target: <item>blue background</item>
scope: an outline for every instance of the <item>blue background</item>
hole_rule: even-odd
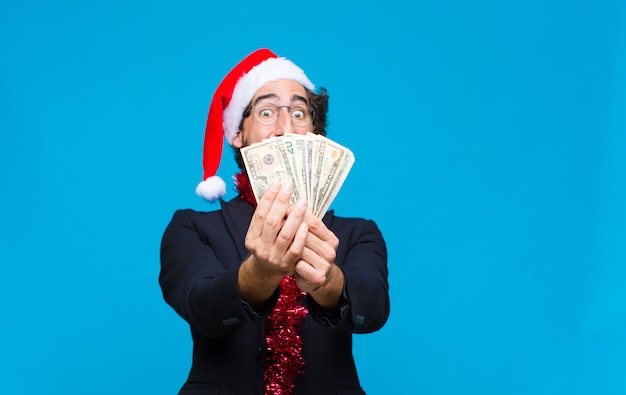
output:
[[[187,325],[163,302],[158,284],[160,236],[176,208],[216,209],[195,196],[194,189],[202,176],[201,159],[204,124],[213,91],[229,69],[253,49],[266,46],[300,65],[315,84],[328,88],[331,97],[329,137],[353,149],[357,161],[334,205],[338,215],[375,218],[388,242],[392,313],[387,325],[378,333],[355,336],[355,356],[367,394],[625,394],[626,386],[626,7],[620,1],[327,1],[309,2],[107,1],[18,1],[0,3],[0,262],[1,266],[0,387],[1,394],[175,394],[190,367],[191,344]],[[219,174],[231,185],[235,168],[228,148]]]

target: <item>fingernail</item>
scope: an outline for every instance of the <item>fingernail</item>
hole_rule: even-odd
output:
[[[297,203],[298,207],[304,209],[307,207],[307,201],[304,199],[300,199]]]
[[[273,192],[277,192],[280,188],[280,184],[279,182],[275,182],[270,185],[270,190]]]
[[[282,192],[286,193],[290,193],[291,192],[291,188],[292,188],[291,184],[284,184],[282,187]]]

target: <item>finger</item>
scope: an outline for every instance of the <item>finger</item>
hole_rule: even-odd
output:
[[[308,262],[304,260],[300,260],[295,264],[295,269],[296,279],[299,287],[304,290],[308,292],[312,292],[322,285],[323,285],[326,280],[326,275],[328,270],[321,270],[312,265]]]
[[[293,189],[291,184],[283,184],[275,198],[272,202],[264,221],[261,233],[261,238],[266,242],[273,243],[283,225],[285,217],[287,213]]]
[[[309,228],[309,234],[307,240],[306,246],[319,255],[325,260],[333,263],[336,257],[336,252],[339,245],[339,241],[335,234],[326,227],[325,224],[315,217],[308,214],[305,219]]]
[[[301,257],[299,262],[303,264],[307,264],[314,270],[320,270],[325,266],[330,264],[325,260],[318,254],[314,251],[309,248],[305,245],[300,255]]]
[[[296,210],[291,214],[272,243],[261,243],[268,253],[268,261],[285,275],[290,275],[294,273],[296,263],[299,259],[306,242],[308,235],[308,228],[306,224],[302,222],[303,213],[306,209],[306,202],[302,203],[298,202]]]
[[[306,247],[317,253],[318,253],[324,249],[324,241],[311,232],[309,227],[309,230],[306,241]]]
[[[302,233],[301,227],[308,202],[302,199],[293,206],[288,215],[277,237],[277,244],[288,248],[294,241],[295,236],[300,232],[300,242],[304,247],[308,233],[308,225],[306,228],[306,232]]]
[[[325,242],[329,242],[335,249],[338,245],[338,240],[333,232],[329,229],[326,226],[320,219],[310,213],[307,213],[305,220],[309,226],[310,232]]]
[[[248,236],[255,238],[260,237],[264,224],[273,202],[281,188],[280,182],[273,182],[259,201],[248,229]]]
[[[322,240],[318,238],[314,234],[309,233],[307,240],[306,247],[327,262],[334,262],[336,257],[336,247],[330,243]]]
[[[299,260],[303,250],[305,248],[305,244],[308,233],[308,229],[306,224],[301,222],[295,233],[295,236],[290,239],[290,242],[285,245],[281,245],[281,243],[278,239],[272,246],[272,256],[274,256],[278,265],[282,270],[286,270],[285,275],[290,275],[295,273],[295,263]]]
[[[289,262],[296,262],[300,259],[305,246],[306,241],[308,233],[308,228],[306,224],[302,222],[299,226],[296,233],[285,254],[285,259]]]

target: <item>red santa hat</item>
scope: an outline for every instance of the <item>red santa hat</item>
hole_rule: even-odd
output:
[[[279,57],[268,49],[259,49],[250,54],[231,70],[226,76],[216,90],[211,103],[206,124],[205,133],[203,159],[204,175],[203,180],[196,188],[196,194],[209,201],[213,201],[226,194],[226,186],[223,180],[216,175],[220,163],[224,138],[230,146],[238,133],[243,114],[257,90],[269,82],[284,79],[297,81],[309,90],[314,91],[315,87],[300,68],[285,58]]]

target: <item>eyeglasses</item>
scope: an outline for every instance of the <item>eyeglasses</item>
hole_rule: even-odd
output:
[[[266,102],[261,102],[251,108],[257,121],[261,124],[267,126],[275,124],[279,117],[281,108],[287,108],[291,119],[294,125],[301,127],[305,127],[312,124],[314,116],[305,103],[294,104],[291,106],[278,106],[272,103]]]

